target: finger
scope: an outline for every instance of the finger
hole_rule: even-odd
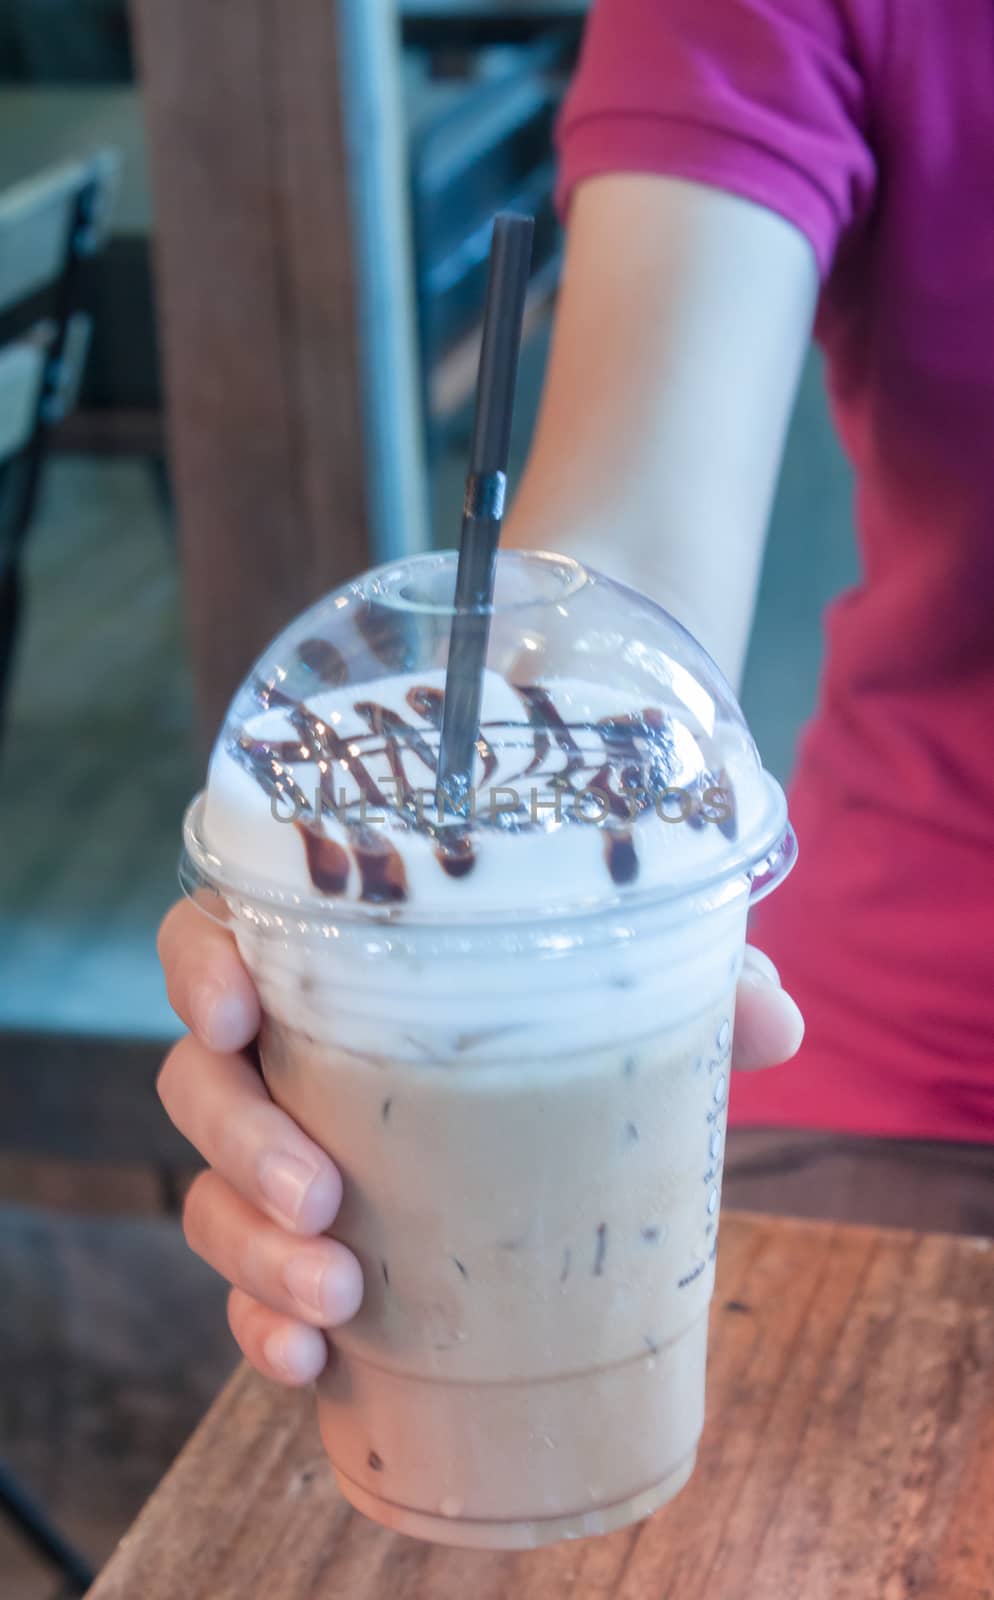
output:
[[[740,1070],[757,1070],[782,1063],[792,1058],[799,1048],[804,1036],[804,1020],[795,1002],[781,987],[777,969],[765,954],[748,946],[737,994],[732,1066]]]
[[[232,1285],[277,1312],[316,1327],[333,1327],[349,1320],[357,1312],[362,1296],[362,1276],[358,1261],[342,1243],[325,1237],[303,1241],[286,1233],[249,1205],[225,1181],[210,1171],[197,1177],[187,1195],[183,1217],[184,1234],[190,1247]]]
[[[158,951],[165,975],[169,1002],[179,1017],[210,1049],[229,1052],[244,1048],[257,1034],[261,1019],[256,991],[238,953],[233,937],[185,899],[172,907],[161,924],[158,937]]]
[[[173,1123],[206,1160],[246,1201],[282,1226],[302,1235],[316,1235],[328,1229],[337,1214],[342,1200],[342,1181],[330,1158],[270,1098],[257,1071],[243,1056],[214,1054],[189,1035],[172,1048],[159,1074],[158,1095]]]
[[[296,1387],[312,1382],[325,1367],[328,1351],[324,1337],[318,1329],[275,1312],[238,1289],[232,1289],[228,1299],[228,1322],[238,1346],[249,1363],[263,1376],[287,1386]]]

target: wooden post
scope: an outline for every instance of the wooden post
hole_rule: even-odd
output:
[[[356,330],[369,322],[357,261],[353,198],[363,192],[366,213],[374,202],[347,158],[358,147],[339,71],[338,16],[349,0],[131,0],[144,84],[155,220],[155,251],[172,466],[177,499],[189,637],[205,734],[212,735],[237,682],[267,639],[308,602],[365,567],[384,549],[372,536],[369,485],[404,469],[407,481],[394,497],[411,509],[399,542],[410,547],[424,541],[423,496],[412,440],[419,436],[420,419],[407,415],[408,436],[391,442],[370,398],[370,370]],[[393,349],[377,351],[376,379],[389,394],[413,392],[410,341],[399,317]],[[344,86],[375,110],[377,95],[400,92],[383,74],[378,81]],[[406,223],[396,221],[396,192],[389,197],[395,250],[403,253]],[[361,0],[387,27],[393,11],[378,0]],[[359,225],[368,250],[368,215]]]

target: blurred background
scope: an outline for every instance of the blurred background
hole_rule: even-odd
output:
[[[306,602],[375,559],[457,538],[490,217],[501,205],[533,210],[539,223],[515,426],[511,486],[526,454],[542,380],[562,244],[553,208],[553,124],[580,38],[585,4],[359,0],[211,0],[0,0],[0,753],[6,848],[0,860],[0,1356],[0,1593],[15,1600],[72,1592],[72,1557],[46,1558],[38,1540],[66,1537],[90,1564],[101,1562],[174,1456],[233,1363],[219,1283],[185,1252],[176,1217],[193,1158],[166,1126],[150,1089],[163,1048],[176,1034],[154,954],[155,926],[175,894],[178,824],[226,697],[265,639]],[[804,375],[773,520],[743,698],[768,765],[783,779],[817,686],[824,604],[856,575],[846,471],[828,425],[817,358]]]

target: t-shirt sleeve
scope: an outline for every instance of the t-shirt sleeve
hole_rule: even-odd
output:
[[[560,173],[558,198],[564,216],[573,187],[585,178],[610,173],[659,173],[710,184],[772,209],[799,228],[811,241],[824,279],[842,236],[869,211],[877,174],[868,138],[869,94],[844,0],[595,0],[579,67],[559,122]]]

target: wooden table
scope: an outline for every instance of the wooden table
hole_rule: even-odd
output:
[[[611,1536],[518,1555],[448,1550],[388,1534],[352,1512],[336,1491],[320,1448],[309,1394],[286,1395],[242,1369],[225,1390],[91,1591],[92,1600],[332,1600],[504,1600],[594,1600],[990,1600],[994,1593],[994,1242],[734,1215],[723,1218],[709,1376],[709,1418],[695,1475],[688,1489],[647,1523]]]

